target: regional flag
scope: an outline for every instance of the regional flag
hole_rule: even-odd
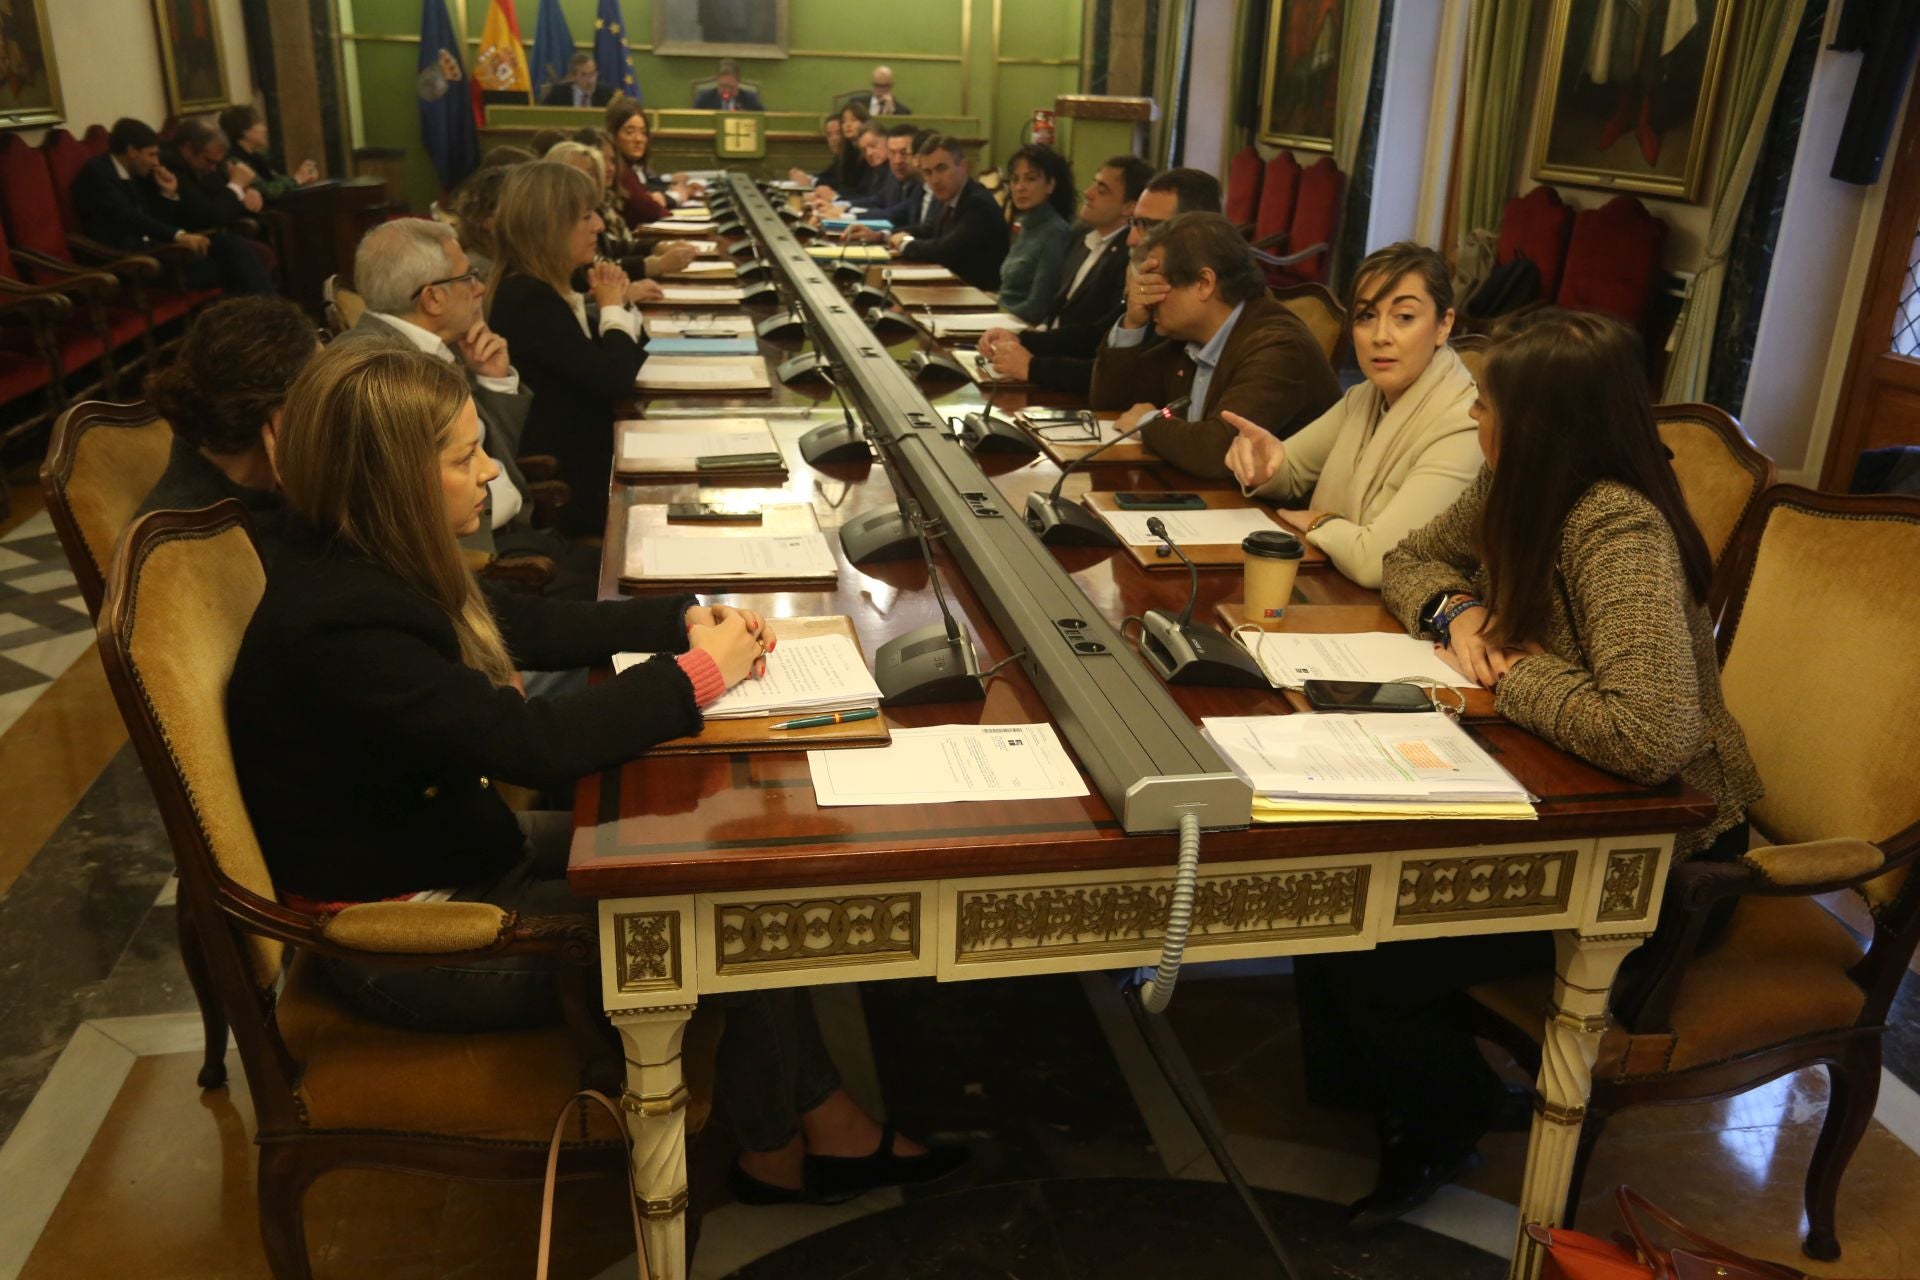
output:
[[[484,103],[505,101],[524,105],[531,102],[531,82],[511,0],[490,0],[478,47],[472,85],[472,99],[476,126],[485,127]]]
[[[478,147],[464,64],[460,56],[461,42],[455,33],[443,0],[423,0],[416,86],[423,146],[430,156],[444,189],[450,190],[478,165]]]
[[[574,42],[557,0],[540,0],[531,63],[531,71],[536,103],[548,89],[566,78],[570,60],[574,51]]]
[[[614,87],[620,93],[636,101],[642,101],[641,92],[632,68],[626,26],[617,0],[600,0],[595,23],[594,53],[600,82]]]

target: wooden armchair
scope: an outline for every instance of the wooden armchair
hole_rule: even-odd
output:
[[[257,1118],[259,1208],[266,1256],[278,1280],[303,1280],[310,1275],[302,1218],[303,1192],[322,1173],[346,1167],[374,1167],[473,1180],[539,1183],[544,1172],[547,1134],[561,1107],[590,1074],[619,1076],[620,1055],[590,1006],[598,949],[590,924],[574,918],[523,919],[490,904],[460,903],[365,903],[313,917],[280,905],[240,794],[226,728],[225,689],[242,637],[265,586],[240,505],[229,500],[199,513],[150,513],[129,532],[114,563],[99,623],[99,645],[113,691],[157,800],[177,860],[181,899],[200,924],[195,941],[239,1050]],[[571,1015],[568,1026],[479,1035],[414,1032],[375,1022],[339,1003],[317,961],[328,955],[404,966],[528,954],[558,955],[564,962],[561,988]],[[563,1153],[563,1177],[618,1174],[627,1155],[609,1121],[590,1115]],[[208,1067],[224,1056],[226,1024],[216,1045],[209,1026]]]
[[[88,401],[72,406],[56,420],[39,481],[56,532],[91,617],[98,620],[107,571],[119,539],[167,466],[173,434],[170,425],[143,400],[128,404]]]
[[[1465,333],[1455,329],[1448,342],[1477,383],[1481,380],[1487,354],[1493,345],[1492,339],[1483,333]]]
[[[1326,286],[1318,282],[1270,288],[1271,295],[1305,324],[1321,346],[1330,364],[1334,363],[1336,355],[1347,335],[1347,314],[1345,309]]]
[[[1725,562],[1737,528],[1760,494],[1775,482],[1775,467],[1771,460],[1754,445],[1734,418],[1714,406],[1699,404],[1658,405],[1653,412],[1662,441],[1666,445],[1688,509],[1705,540],[1717,570],[1708,609],[1718,618],[1732,589]]]
[[[1610,1114],[1631,1106],[1727,1098],[1808,1066],[1827,1068],[1829,1105],[1806,1181],[1807,1254],[1823,1261],[1839,1257],[1835,1206],[1842,1175],[1876,1108],[1887,1011],[1920,939],[1920,889],[1909,869],[1920,849],[1920,753],[1911,712],[1920,694],[1920,665],[1910,661],[1912,638],[1920,624],[1920,497],[1843,496],[1778,485],[1761,496],[1730,551],[1734,591],[1719,633],[1725,698],[1743,728],[1767,792],[1748,812],[1754,832],[1766,842],[1733,863],[1682,863],[1668,881],[1661,931],[1635,980],[1616,992],[1615,1025],[1602,1042],[1568,1205],[1570,1223],[1588,1157]],[[1513,1028],[1538,1038],[1547,985],[1537,980],[1477,987],[1471,995]],[[1815,898],[1837,892],[1858,893],[1872,913],[1872,934],[1865,949]],[[1698,944],[1709,913],[1730,898],[1738,902],[1722,940],[1702,953]]]

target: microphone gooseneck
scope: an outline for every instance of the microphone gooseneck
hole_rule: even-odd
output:
[[[1190,586],[1189,596],[1177,619],[1177,626],[1183,630],[1190,624],[1197,600],[1199,581],[1196,565],[1171,537],[1160,517],[1155,516],[1148,519],[1146,527],[1150,533],[1161,541],[1166,547],[1185,564],[1189,572]]]
[[[1112,440],[1100,445],[1062,467],[1059,475],[1046,497],[1050,504],[1058,501],[1066,476],[1083,467],[1098,455],[1141,432],[1147,424],[1157,417],[1171,417],[1176,408],[1183,408],[1190,403],[1190,397],[1181,397],[1162,408],[1146,415],[1133,427],[1121,433]]]
[[[916,501],[908,499],[904,505],[907,518],[917,534],[923,558],[948,637],[951,641],[960,642],[964,637],[946,599],[931,550],[931,540],[922,511]]]

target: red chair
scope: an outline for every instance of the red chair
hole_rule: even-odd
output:
[[[1254,224],[1262,190],[1263,166],[1255,147],[1248,145],[1233,157],[1229,166],[1225,210],[1225,215],[1244,234],[1249,234]]]
[[[1275,257],[1261,252],[1260,259],[1272,286],[1281,287],[1309,283],[1325,283],[1341,208],[1344,178],[1330,157],[1323,157],[1301,173],[1291,228],[1282,254]]]
[[[1620,195],[1597,210],[1584,210],[1575,215],[1562,278],[1556,300],[1561,307],[1603,313],[1642,331],[1659,280],[1661,255],[1668,224],[1650,213],[1638,199]]]
[[[107,127],[97,123],[88,127],[81,140],[89,155],[96,156],[106,154],[110,148],[110,135]]]
[[[1282,151],[1266,163],[1254,225],[1253,245],[1257,249],[1268,252],[1283,253],[1287,251],[1302,170],[1290,152]]]
[[[0,230],[0,443],[8,442],[52,420],[65,406],[64,371],[58,334],[73,312],[73,299],[58,289],[33,286],[21,281],[5,239]]]
[[[1497,265],[1506,265],[1523,254],[1536,266],[1540,276],[1539,302],[1551,302],[1558,294],[1574,219],[1574,212],[1564,204],[1555,190],[1545,185],[1536,187],[1524,196],[1507,199],[1504,206],[1496,257]]]

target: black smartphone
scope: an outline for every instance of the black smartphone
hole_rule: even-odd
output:
[[[1123,491],[1114,493],[1115,504],[1122,510],[1201,510],[1206,508],[1206,502],[1199,494],[1190,492],[1130,492]]]
[[[732,506],[703,502],[689,503],[673,503],[668,506],[668,519],[669,523],[682,522],[719,522],[760,523],[763,517],[759,507]]]
[[[1401,683],[1380,683],[1360,681],[1309,680],[1303,681],[1302,690],[1313,709],[1325,711],[1408,712],[1432,711],[1434,707],[1427,691],[1420,686]]]

